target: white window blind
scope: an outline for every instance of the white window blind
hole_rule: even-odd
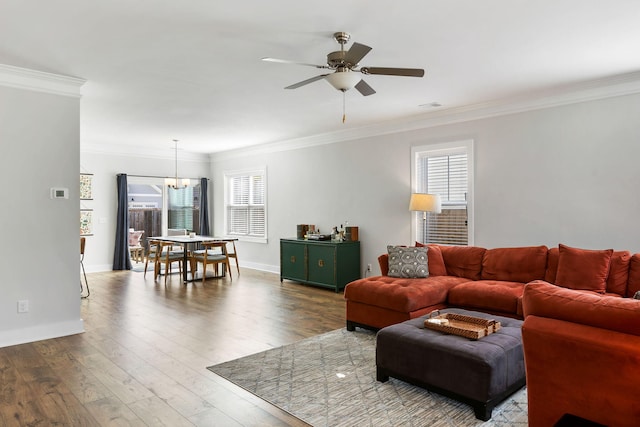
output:
[[[242,236],[258,238],[266,238],[266,187],[265,183],[266,179],[266,175],[264,170],[242,173],[226,174],[225,179],[227,183],[226,188],[226,231],[228,235]]]
[[[416,239],[428,243],[459,245],[469,245],[469,213],[468,208],[470,192],[469,187],[469,154],[467,149],[458,147],[447,150],[429,150],[427,146],[415,152],[415,162],[416,192],[420,193],[439,194],[442,201],[442,213],[428,213],[425,222],[422,213],[417,213],[414,218],[415,222]]]

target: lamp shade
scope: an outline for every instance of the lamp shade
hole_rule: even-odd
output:
[[[354,87],[361,79],[360,75],[355,72],[350,71],[346,70],[338,70],[333,73],[326,76],[325,79],[335,88],[343,92],[348,90]]]
[[[413,193],[410,200],[409,209],[411,211],[417,211],[428,212],[441,213],[441,199],[439,195],[435,194],[431,194]]]

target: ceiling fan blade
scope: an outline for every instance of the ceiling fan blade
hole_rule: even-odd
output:
[[[351,47],[347,52],[344,59],[345,63],[350,64],[355,67],[368,53],[372,48],[368,46],[354,42]]]
[[[299,65],[308,66],[321,69],[327,69],[331,68],[326,65],[321,65],[305,63],[275,58],[265,57],[266,58],[261,58],[262,61],[269,62],[279,63],[292,64]]]
[[[406,76],[417,77],[423,77],[425,72],[424,69],[404,68],[397,68],[375,67],[363,67],[359,70],[366,75],[372,74],[383,75]]]
[[[305,80],[286,87],[284,88],[287,89],[295,89],[300,87],[325,78],[328,74],[323,74]]]
[[[369,85],[363,80],[360,80],[358,84],[355,85],[355,88],[364,96],[368,96],[376,93],[376,91]]]

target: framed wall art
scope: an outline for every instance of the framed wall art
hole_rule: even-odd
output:
[[[89,236],[93,235],[92,230],[93,232],[92,223],[92,217],[93,209],[81,209],[80,214],[80,236]]]
[[[89,174],[81,173],[80,176],[80,200],[93,200],[92,193],[92,182],[93,174]]]

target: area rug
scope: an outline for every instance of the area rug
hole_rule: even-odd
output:
[[[359,329],[353,332],[340,329],[291,344],[209,367],[211,371],[278,407],[314,426],[431,426],[485,426],[502,427],[527,425],[527,402],[526,387],[517,392],[494,409],[492,419],[486,422],[476,419],[473,410],[470,406],[393,378],[385,383],[376,382],[375,355],[375,333]]]

